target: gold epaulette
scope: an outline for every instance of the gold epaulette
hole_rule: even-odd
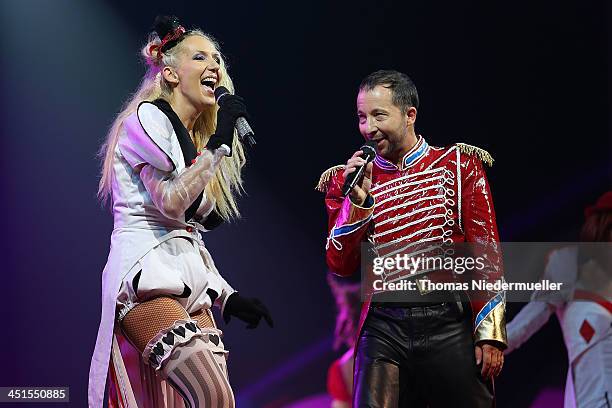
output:
[[[463,153],[470,155],[474,155],[478,157],[482,161],[491,167],[493,164],[494,160],[490,154],[485,150],[475,146],[462,143],[456,143],[457,148]]]
[[[327,192],[331,178],[335,176],[340,169],[344,169],[346,165],[338,165],[330,168],[324,171],[321,175],[318,183],[315,189],[321,192]]]

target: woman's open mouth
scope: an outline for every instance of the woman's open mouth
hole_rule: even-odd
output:
[[[201,84],[204,89],[208,92],[213,93],[216,85],[217,79],[215,76],[209,76],[201,79]]]

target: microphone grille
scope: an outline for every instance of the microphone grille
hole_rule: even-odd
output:
[[[364,152],[366,161],[369,162],[373,160],[377,152],[376,151],[376,146],[377,146],[375,141],[369,140],[362,146],[361,150]]]

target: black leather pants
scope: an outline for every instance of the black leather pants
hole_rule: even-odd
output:
[[[450,302],[426,307],[389,307],[385,305],[371,307],[358,342],[355,365],[353,407],[378,407],[481,408],[490,408],[494,406],[494,397],[491,381],[484,381],[480,375],[480,368],[476,367],[470,308],[466,303],[462,308],[455,303]]]

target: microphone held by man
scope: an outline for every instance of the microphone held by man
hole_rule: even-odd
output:
[[[348,161],[344,173],[344,184],[342,188],[342,195],[345,197],[350,194],[352,201],[358,205],[362,205],[366,199],[371,185],[372,162],[376,155],[376,143],[373,141],[367,141]]]

